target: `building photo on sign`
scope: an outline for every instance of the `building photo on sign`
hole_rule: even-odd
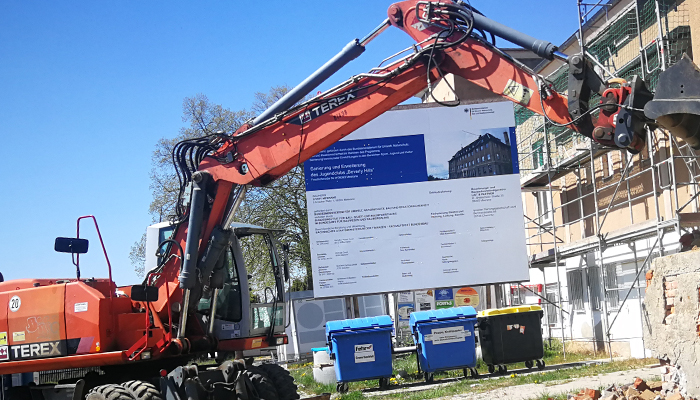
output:
[[[305,171],[315,297],[328,297],[522,281],[528,279],[528,275],[515,137],[513,105],[510,101],[449,107],[411,106],[407,109],[389,111],[307,161]],[[434,299],[436,308],[448,307],[447,300],[441,300],[436,292]],[[450,292],[449,307],[454,306],[454,297]],[[418,308],[433,306],[431,300]]]

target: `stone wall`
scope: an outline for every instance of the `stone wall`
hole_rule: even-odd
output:
[[[667,364],[664,389],[671,392],[678,387],[682,396],[700,398],[700,324],[700,249],[657,258],[646,276],[647,284],[645,299],[645,316],[644,339],[654,356],[660,359],[662,363]]]

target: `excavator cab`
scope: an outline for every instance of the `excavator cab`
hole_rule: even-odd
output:
[[[286,306],[284,300],[284,283],[288,278],[289,274],[286,254],[279,255],[288,246],[282,246],[276,238],[282,230],[235,222],[231,227],[233,234],[225,250],[223,266],[223,284],[219,289],[203,286],[201,297],[196,306],[196,314],[201,326],[206,327],[211,335],[221,342],[231,340],[280,335],[284,334],[286,323]],[[151,225],[147,230],[146,249],[146,269],[161,262],[155,250],[160,242],[169,238],[173,231],[172,225],[167,222]],[[259,347],[245,353],[246,356],[256,355],[271,347],[264,347],[260,341]],[[256,265],[246,265],[246,259]],[[211,318],[212,313],[214,317],[213,325]],[[252,254],[245,258],[244,254]]]
[[[279,251],[282,247],[275,237],[282,230],[270,229],[253,225],[236,223],[232,227],[234,232],[231,242],[226,251],[224,271],[225,277],[223,288],[218,290],[216,296],[216,307],[212,303],[212,290],[203,294],[197,308],[202,322],[209,326],[212,308],[214,313],[213,335],[219,340],[278,335],[284,333],[286,324],[286,306],[284,302],[284,282],[287,270],[286,257],[280,257]],[[244,257],[244,252],[249,252],[254,255],[255,273],[255,282]]]

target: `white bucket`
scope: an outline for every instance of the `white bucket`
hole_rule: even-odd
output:
[[[313,370],[313,376],[315,381],[322,384],[333,384],[337,382],[335,372],[333,360],[330,359],[330,355],[326,350],[326,348],[313,348],[313,359],[314,363]]]

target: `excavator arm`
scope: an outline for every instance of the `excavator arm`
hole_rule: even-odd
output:
[[[626,148],[634,153],[642,149],[644,137],[639,122],[646,121],[637,115],[637,120],[629,130],[629,141],[616,144],[614,116],[627,109],[638,114],[650,95],[640,80],[635,80],[636,88],[627,82],[619,87],[608,87],[594,71],[590,63],[578,55],[570,57],[557,52],[554,45],[523,35],[511,37],[532,48],[545,58],[562,60],[570,63],[569,97],[558,93],[541,77],[474,33],[487,20],[490,28],[505,27],[481,16],[466,6],[455,3],[408,0],[391,6],[388,19],[375,32],[391,25],[403,30],[417,42],[418,50],[386,67],[362,74],[311,100],[286,110],[255,126],[245,125],[231,136],[223,137],[221,146],[200,164],[199,170],[208,172],[214,180],[222,180],[241,185],[265,185],[386,111],[427,88],[447,73],[452,73],[545,117],[554,124],[565,125],[606,146]],[[587,105],[593,91],[602,96],[600,117],[595,122]],[[625,104],[633,94],[641,108]],[[455,10],[462,10],[466,16],[457,15]]]
[[[173,238],[185,251],[177,257],[168,257],[159,274],[160,300],[152,305],[164,321],[171,311],[166,301],[182,304],[177,338],[184,341],[190,308],[201,297],[201,285],[211,284],[213,271],[231,234],[228,228],[248,186],[265,186],[378,116],[422,91],[428,90],[447,73],[455,74],[545,117],[550,123],[569,127],[606,146],[626,148],[633,153],[644,147],[643,125],[646,121],[640,112],[650,95],[640,80],[609,87],[595,72],[591,64],[580,56],[569,57],[558,52],[556,46],[527,36],[488,19],[463,2],[407,0],[390,6],[388,19],[363,40],[352,42],[345,48],[349,53],[335,57],[347,61],[357,56],[374,37],[390,26],[403,30],[418,43],[406,55],[395,58],[367,73],[361,74],[309,100],[299,102],[318,83],[307,80],[307,88],[284,98],[264,114],[232,133],[214,133],[207,137],[179,143],[173,154],[181,185],[181,197],[191,187],[190,202],[178,204],[178,227]],[[555,91],[545,79],[498,49],[485,38],[487,32],[528,48],[545,58],[565,61],[570,65],[568,97]],[[588,103],[592,93],[601,94],[601,105],[589,109]],[[328,75],[328,69],[339,69],[337,64],[314,75]],[[591,114],[599,107],[599,117],[595,122]],[[179,286],[165,285],[164,281],[179,282]],[[171,246],[172,253],[177,253],[178,246]]]

